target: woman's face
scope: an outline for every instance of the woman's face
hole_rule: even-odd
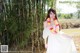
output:
[[[55,14],[52,12],[50,12],[50,18],[53,19],[55,18]]]

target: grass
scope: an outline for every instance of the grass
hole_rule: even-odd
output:
[[[64,29],[60,30],[67,34],[70,35],[79,36],[80,34],[80,28],[72,28],[70,29]]]

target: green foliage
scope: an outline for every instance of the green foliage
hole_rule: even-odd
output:
[[[67,19],[71,19],[73,15],[74,14],[58,14],[58,17]]]
[[[29,44],[32,44],[31,40],[32,41],[33,40],[37,43],[38,41],[38,44],[35,44],[39,46],[38,47],[40,46],[38,45],[43,43],[39,43],[43,41],[39,38],[42,38],[43,22],[46,14],[45,13],[45,7],[46,3],[49,7],[56,7],[54,6],[56,5],[53,6],[53,2],[56,3],[54,1],[57,1],[55,0],[49,0],[51,1],[47,0],[4,0],[2,3],[4,7],[3,11],[0,13],[0,31],[1,35],[0,33],[1,37],[4,37],[5,37],[5,38],[2,38],[2,40],[1,41],[4,42],[3,40],[4,39],[5,39],[7,40],[4,41],[9,45],[9,48],[18,48],[16,49],[22,48],[30,43],[27,41],[30,41],[31,43]],[[8,35],[7,36],[8,38],[7,39],[6,38],[5,35]],[[5,33],[5,29],[6,30],[6,34]],[[35,38],[32,37],[35,36]]]

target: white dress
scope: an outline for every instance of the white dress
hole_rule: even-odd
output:
[[[56,34],[52,34],[48,28],[44,28],[43,33],[43,37],[44,39],[48,37],[48,47],[46,53],[77,53],[77,51],[74,43],[71,37],[66,36],[65,34],[61,33],[60,32]]]

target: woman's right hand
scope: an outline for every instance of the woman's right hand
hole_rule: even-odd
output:
[[[45,44],[45,48],[47,49],[48,48],[48,44]]]

